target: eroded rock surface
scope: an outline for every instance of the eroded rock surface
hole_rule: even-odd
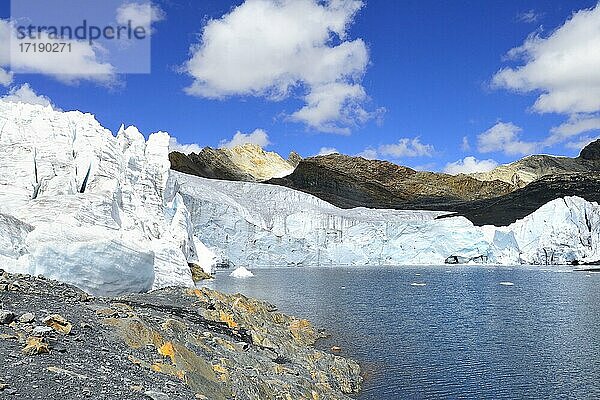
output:
[[[5,311],[12,313],[9,324],[0,324],[0,358],[7,361],[0,364],[0,395],[9,394],[16,399],[46,399],[60,394],[60,398],[123,399],[349,399],[347,395],[358,391],[361,381],[358,364],[335,355],[316,350],[312,345],[322,335],[309,322],[281,314],[272,305],[240,295],[226,295],[208,289],[168,288],[149,293],[115,298],[94,298],[71,286],[37,277],[10,274],[0,271],[0,303]],[[16,317],[27,313],[35,315],[23,323]]]
[[[170,153],[171,168],[176,171],[207,178],[253,182],[259,182],[288,175],[293,172],[296,166],[300,163],[301,157],[293,151],[286,161],[278,153],[264,151],[259,145],[247,144],[230,148],[223,148],[215,149],[208,147],[202,149],[198,154],[194,153],[188,155],[177,152]]]
[[[497,181],[485,182],[463,175],[456,176],[445,174],[417,171],[385,161],[373,160],[336,154],[314,157],[303,160],[292,174],[280,179],[273,179],[267,182],[310,193],[341,208],[360,207],[406,209],[433,209],[428,207],[437,205],[439,209],[448,210],[447,205],[455,202],[476,200],[499,196],[510,192],[515,188],[507,183]]]

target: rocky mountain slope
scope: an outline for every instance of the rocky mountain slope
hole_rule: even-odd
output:
[[[341,209],[311,195],[276,185],[213,180],[175,173],[176,178],[184,201],[191,215],[194,234],[223,257],[237,265],[267,266],[358,265],[397,265],[442,264],[453,257],[462,262],[473,260],[478,262],[513,265],[521,263],[535,264],[585,262],[600,260],[600,205],[575,197],[553,200],[523,219],[505,228],[477,227],[464,217],[450,215],[446,212],[355,208]]]
[[[600,140],[590,144],[575,158],[540,155],[529,156],[510,164],[500,166],[490,172],[465,175],[453,175],[418,171],[388,162],[334,154],[303,159],[296,159],[297,167],[284,177],[269,179],[266,183],[283,186],[311,194],[341,208],[363,207],[389,209],[424,210],[456,212],[478,225],[507,225],[526,216],[549,201],[566,196],[580,196],[589,201],[600,201],[600,197],[594,188],[600,186],[597,178],[600,171]],[[206,148],[200,155],[183,156],[177,153],[170,154],[174,169],[192,175],[209,178],[251,182],[262,181],[247,173],[240,172],[249,169],[235,166],[232,160],[226,156],[225,150],[214,150]],[[248,162],[253,163],[250,157],[245,157]],[[255,168],[260,168],[262,160]],[[210,165],[219,166],[211,169]]]
[[[585,173],[571,173],[544,176],[524,187],[506,195],[495,198],[453,205],[452,209],[478,225],[492,224],[498,226],[504,226],[512,223],[516,220],[525,217],[543,205],[550,201],[567,196],[577,196],[592,202],[600,202],[600,172],[587,172]]]
[[[239,295],[227,295],[206,289],[167,289],[115,298],[95,298],[70,286],[38,277],[10,274],[0,271],[0,360],[0,397],[15,399],[45,399],[49,398],[115,400],[128,399],[181,400],[198,399],[223,400],[227,399],[256,400],[281,398],[349,400],[348,394],[357,393],[361,385],[360,369],[356,363],[335,355],[316,350],[312,345],[322,334],[307,321],[280,314],[273,305]]]
[[[172,170],[208,178],[240,181],[259,182],[278,177],[282,177],[291,174],[301,159],[296,153],[291,153],[287,161],[276,153],[264,151],[259,145],[248,144],[229,148],[214,149],[206,146],[199,154],[193,153],[187,155],[177,152],[172,152],[169,156]]]
[[[360,207],[449,211],[466,217],[477,225],[507,225],[526,216],[549,201],[566,196],[579,196],[589,201],[600,201],[598,176],[600,172],[600,139],[584,148],[578,158],[546,156],[530,156],[511,164],[499,167],[490,173],[454,176],[427,172],[419,172],[387,162],[339,155],[316,157],[302,160],[294,172],[284,178],[268,180],[268,183],[289,187],[309,193],[343,208]]]
[[[511,184],[519,188],[524,187],[534,181],[546,176],[553,176],[568,173],[579,173],[600,172],[600,141],[596,141],[585,147],[581,152],[580,156],[575,158],[551,156],[547,155],[533,155],[509,164],[500,166],[489,172],[469,174],[471,176],[483,181],[492,181],[497,180]]]
[[[359,207],[407,209],[433,209],[444,209],[447,205],[462,201],[468,201],[495,197],[509,193],[514,189],[510,184],[496,181],[485,182],[463,175],[456,176],[429,172],[421,172],[385,161],[373,160],[336,154],[314,157],[302,160],[294,172],[283,178],[269,180],[268,183],[284,186],[312,194],[342,208]]]

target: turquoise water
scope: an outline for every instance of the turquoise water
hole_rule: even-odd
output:
[[[268,301],[278,306],[281,311],[310,319],[320,328],[324,328],[333,336],[319,344],[322,348],[341,346],[343,355],[357,359],[364,370],[366,379],[359,399],[429,399],[433,398],[472,399],[556,399],[561,398],[600,399],[600,274],[568,273],[560,269],[542,270],[533,267],[497,268],[441,266],[437,267],[321,268],[278,268],[254,270],[255,277],[243,280],[230,278],[227,271],[221,271],[209,287],[226,292],[238,292]]]

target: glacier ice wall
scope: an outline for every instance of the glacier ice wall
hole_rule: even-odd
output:
[[[527,264],[569,264],[576,260],[582,262],[595,262],[600,261],[600,206],[594,202],[590,202],[578,197],[565,197],[546,204],[533,213],[505,228],[494,228],[497,232],[512,235],[519,251],[519,262]]]
[[[40,274],[77,285],[93,293],[108,294],[145,290],[171,285],[193,285],[188,262],[198,262],[188,212],[170,177],[168,156],[169,136],[161,132],[150,135],[148,142],[135,127],[121,128],[116,136],[101,126],[92,115],[79,112],[58,112],[49,107],[0,101],[0,268],[10,271]]]
[[[194,233],[199,240],[236,265],[264,266],[269,265],[399,265],[442,264],[448,257],[497,264],[565,264],[577,260],[582,262],[599,260],[600,206],[572,196],[550,202],[531,215],[505,228],[489,226],[477,227],[463,217],[451,217],[445,212],[382,210],[359,208],[347,210],[340,209],[311,195],[278,186],[255,183],[235,182],[212,180],[174,173],[191,217]]]
[[[169,171],[168,151],[169,137],[166,133],[154,133],[146,140],[135,127],[121,128],[116,136],[99,124],[92,115],[79,112],[58,112],[48,107],[0,102],[0,268],[10,271],[42,275],[74,284],[92,293],[110,295],[175,285],[193,286],[189,264],[194,261],[210,273],[216,261],[214,253],[238,265],[379,265],[442,264],[448,257],[498,264],[566,264],[574,261],[593,262],[600,260],[600,207],[575,196],[552,201],[527,217],[507,227],[475,227],[467,219],[442,212],[357,209],[343,210],[310,195],[282,187],[263,184],[209,180]]]
[[[311,195],[278,186],[254,183],[217,181],[174,173],[180,186],[180,190],[191,216],[194,232],[203,243],[218,250],[220,254],[237,265],[389,265],[412,264],[441,264],[450,255],[457,254],[473,257],[488,253],[490,245],[483,232],[475,228],[467,219],[460,217],[434,219],[448,213],[433,211],[374,210],[362,208],[342,210]]]

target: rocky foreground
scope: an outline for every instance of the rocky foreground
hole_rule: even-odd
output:
[[[76,288],[40,277],[11,274],[0,271],[0,397],[9,396],[16,399],[44,399],[58,397],[65,399],[212,399],[348,399],[347,395],[359,391],[361,381],[359,366],[354,362],[335,355],[316,350],[312,345],[323,335],[308,322],[279,313],[273,305],[239,295],[227,295],[207,289],[166,288],[149,293],[112,298],[92,297]]]

